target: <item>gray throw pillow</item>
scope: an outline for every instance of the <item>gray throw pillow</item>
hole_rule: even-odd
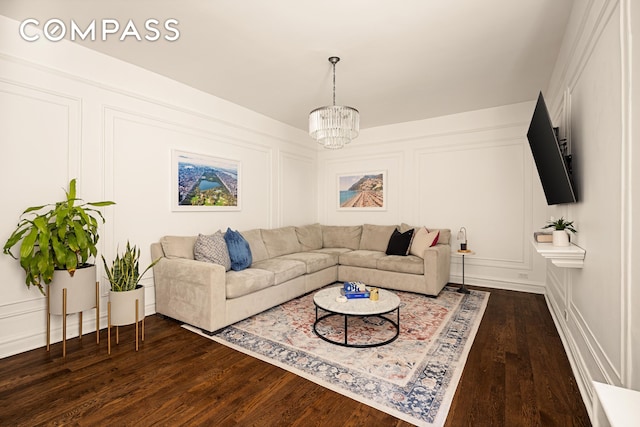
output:
[[[199,261],[209,262],[221,265],[225,267],[225,271],[229,271],[231,268],[231,262],[226,242],[225,241],[224,234],[219,230],[212,235],[205,235],[199,234],[194,245],[194,258]]]

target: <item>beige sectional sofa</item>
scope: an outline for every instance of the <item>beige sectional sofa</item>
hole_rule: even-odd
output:
[[[252,260],[250,267],[240,271],[226,270],[223,265],[194,260],[194,246],[198,236],[165,236],[151,246],[152,259],[161,259],[153,268],[156,298],[156,312],[194,326],[210,333],[272,307],[337,281],[360,281],[372,286],[437,296],[449,279],[451,249],[449,243],[451,230],[439,229],[438,244],[425,249],[422,255],[385,255],[389,239],[396,228],[403,232],[413,227],[406,224],[387,226],[382,225],[334,226],[313,224],[299,227],[292,226],[273,229],[256,229],[240,232],[249,244]]]

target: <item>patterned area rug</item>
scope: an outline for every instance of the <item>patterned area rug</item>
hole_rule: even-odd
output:
[[[406,421],[421,426],[439,426],[443,425],[470,349],[488,301],[489,292],[473,291],[467,295],[456,292],[457,288],[446,287],[436,299],[416,294],[394,291],[400,298],[400,336],[390,344],[371,348],[348,348],[325,342],[314,334],[315,309],[312,293],[305,295],[228,327],[211,337],[203,334],[195,328],[185,325],[185,328],[252,356],[290,371],[323,386]],[[378,341],[393,334],[390,324],[374,317],[361,319],[355,317],[348,325],[349,337],[360,337],[360,344],[371,340]],[[338,340],[343,333],[344,323],[343,317],[332,317],[325,320],[321,331]],[[387,315],[395,320],[395,312]]]

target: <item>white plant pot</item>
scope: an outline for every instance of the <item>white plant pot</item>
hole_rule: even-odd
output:
[[[110,326],[122,326],[136,323],[136,300],[137,302],[137,310],[138,316],[137,320],[140,321],[145,317],[145,304],[144,293],[145,289],[142,285],[138,285],[134,290],[119,292],[109,291],[110,313]]]
[[[48,286],[49,301],[51,314],[59,315],[63,315],[63,289],[67,288],[67,293],[66,314],[81,312],[96,307],[96,265],[91,265],[86,267],[77,269],[72,277],[66,270],[58,270],[54,271],[53,279]]]
[[[552,236],[553,241],[552,239],[553,246],[565,247],[570,245],[569,236],[569,234],[564,230],[554,230]]]

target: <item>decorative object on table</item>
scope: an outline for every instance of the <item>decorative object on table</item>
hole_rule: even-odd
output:
[[[436,299],[410,292],[394,291],[401,300],[402,332],[394,343],[358,352],[355,358],[353,349],[324,342],[313,333],[310,326],[314,323],[315,313],[312,292],[227,327],[212,336],[202,333],[196,328],[184,325],[186,329],[287,370],[323,386],[410,423],[435,427],[444,425],[454,394],[489,298],[489,292],[473,290],[470,295],[457,294],[454,287],[446,286]],[[367,334],[368,326],[361,323],[352,327],[354,341],[365,343],[380,337]],[[343,328],[343,319],[335,316],[332,323],[337,332]],[[386,328],[393,334],[393,326],[389,324]],[[274,325],[265,329],[264,324]]]
[[[378,288],[371,288],[370,291],[370,299],[373,301],[378,301],[379,299],[379,292]]]
[[[98,219],[105,223],[102,213],[93,207],[102,207],[114,204],[110,201],[78,203],[82,200],[76,197],[76,179],[72,179],[69,184],[69,189],[65,191],[66,199],[55,203],[27,208],[21,215],[18,225],[5,244],[3,252],[17,259],[10,250],[21,240],[19,261],[26,274],[26,286],[35,285],[44,294],[43,285],[47,285],[47,351],[50,350],[50,314],[63,315],[63,357],[66,356],[66,314],[79,313],[79,337],[82,338],[82,311],[96,307],[96,342],[99,343],[99,296],[95,265],[88,262],[97,255],[98,229]]]
[[[172,211],[241,211],[241,165],[239,161],[200,154],[172,150]]]
[[[338,175],[337,179],[338,193],[338,210],[373,210],[378,211],[386,209],[385,201],[386,199],[386,171],[374,171],[363,173],[355,173]]]
[[[549,228],[553,229],[553,237],[552,242],[554,246],[570,246],[570,241],[568,232],[577,233],[577,231],[573,225],[574,221],[567,221],[562,217],[557,220],[552,219],[542,228],[545,229]]]
[[[335,92],[335,69],[336,63],[340,61],[339,57],[332,56],[327,59],[332,64],[333,72],[333,105],[316,108],[309,113],[309,133],[311,137],[328,149],[339,149],[344,147],[344,145],[349,143],[359,135],[359,112],[354,108],[346,106],[337,106]]]
[[[348,299],[365,298],[370,298],[370,292],[364,283],[360,282],[344,282],[342,290],[342,294]]]
[[[458,233],[457,238],[460,242],[460,251],[466,251],[467,249],[467,232],[465,227],[461,227]]]
[[[102,256],[105,272],[111,285],[108,306],[108,353],[111,354],[111,327],[116,325],[116,344],[119,344],[119,327],[135,323],[136,327],[136,351],[138,351],[139,322],[142,324],[142,341],[144,341],[144,326],[145,308],[144,287],[138,283],[144,274],[160,260],[153,261],[140,275],[139,270],[140,249],[132,245],[127,241],[126,248],[122,255],[117,254],[110,267],[107,264],[106,259]]]

